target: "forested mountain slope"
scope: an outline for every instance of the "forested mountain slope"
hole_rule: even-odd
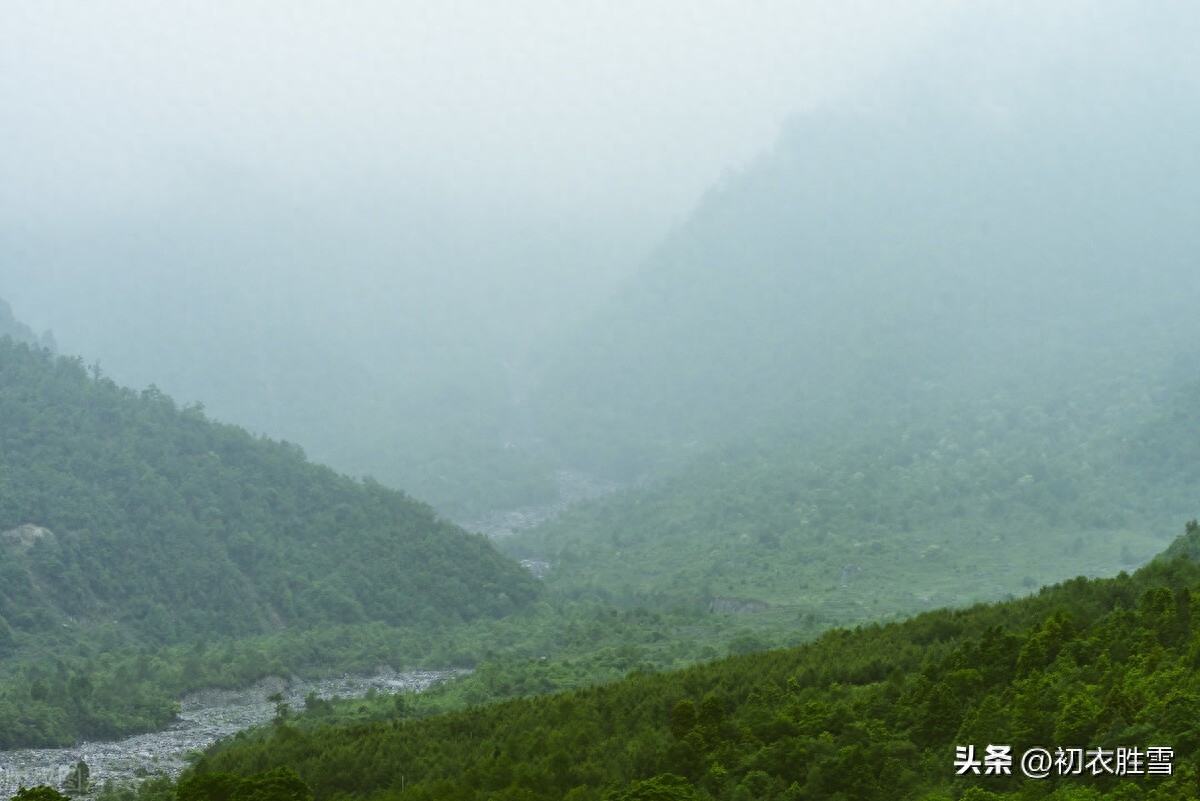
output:
[[[778,628],[782,614],[843,625],[948,606],[1003,599],[1073,575],[1111,575],[1140,563],[1161,549],[1172,522],[1196,515],[1198,385],[1195,366],[1152,377],[1129,365],[1112,371],[1104,383],[1040,399],[996,393],[971,404],[896,405],[893,419],[866,420],[858,429],[803,442],[765,438],[706,450],[672,476],[583,504],[552,521],[500,542],[514,556],[548,562],[547,585],[569,596],[598,595],[630,606],[716,608],[741,611],[739,626]]]
[[[1196,341],[1200,274],[1194,262],[1200,240],[1193,222],[1200,207],[1200,165],[1194,157],[1195,89],[1182,78],[1158,76],[1141,88],[1125,75],[1077,87],[1071,105],[1053,104],[1033,87],[1008,99],[1001,114],[979,106],[976,97],[902,97],[853,112],[815,112],[797,117],[772,152],[710,192],[689,221],[663,244],[634,280],[558,351],[532,400],[548,440],[567,463],[629,478],[686,462],[706,446],[731,442],[755,432],[801,439],[850,431],[901,406],[972,404],[1002,393],[1017,403],[1038,403],[1057,389],[1101,382],[1115,368],[1168,359],[1180,343]]]
[[[773,151],[714,189],[628,286],[566,344],[546,371],[531,402],[550,449],[566,462],[628,482],[650,478],[504,543],[511,554],[553,563],[546,580],[557,589],[641,604],[735,609],[746,628],[778,627],[784,613],[842,624],[1015,595],[1074,574],[1111,575],[1157,553],[1173,523],[1195,516],[1194,385],[1200,373],[1200,271],[1196,267],[1200,171],[1191,143],[1199,126],[1194,83],[1178,76],[1135,72],[1072,85],[1071,103],[1051,102],[1053,87],[1008,87],[1000,111],[967,93],[905,91],[857,109],[797,116]]]
[[[144,724],[107,716],[104,708],[116,700],[99,692],[58,696],[47,689],[67,685],[72,674],[92,683],[116,670],[113,658],[140,652],[142,680],[156,671],[146,656],[167,645],[196,645],[203,656],[204,643],[274,633],[298,634],[327,627],[377,624],[430,631],[484,616],[500,616],[529,602],[539,591],[529,572],[498,554],[487,541],[437,518],[429,507],[371,481],[359,482],[307,461],[298,446],[253,437],[240,428],[209,421],[199,406],[180,407],[153,387],[140,393],[116,385],[93,367],[9,340],[0,340],[0,649],[9,678],[7,702],[0,701],[0,744],[19,736],[55,742],[73,722],[92,735]],[[65,707],[68,711],[33,728],[42,708]],[[337,656],[313,650],[288,666]],[[275,655],[259,653],[257,671],[269,670]],[[58,671],[46,671],[46,654],[59,655]],[[203,680],[194,664],[191,682]]]
[[[1195,760],[1200,754],[1200,685],[1195,668],[1200,639],[1200,617],[1194,610],[1200,569],[1187,555],[1200,552],[1200,529],[1194,521],[1168,554],[1182,558],[1155,561],[1131,575],[1065,582],[1025,599],[959,610],[930,612],[905,622],[833,631],[809,645],[718,661],[676,673],[631,676],[610,686],[452,713],[432,719],[302,731],[285,725],[263,741],[232,741],[199,762],[191,790],[216,787],[222,771],[247,774],[281,765],[292,767],[312,786],[316,798],[731,799],[996,799],[1195,798],[1200,790]],[[1086,749],[1078,769],[1049,769],[1046,779],[1025,778],[1020,756],[1036,747]],[[956,748],[971,746],[980,764],[988,745],[1011,745],[1010,774],[957,773]],[[1137,760],[1117,762],[1116,749],[1137,749]],[[1085,767],[1102,748],[1101,762]]]

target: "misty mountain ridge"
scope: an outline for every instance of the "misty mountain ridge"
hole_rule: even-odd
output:
[[[563,216],[546,218],[423,187],[350,186],[335,195],[312,186],[294,187],[261,170],[198,161],[177,168],[176,192],[143,216],[127,210],[103,221],[51,220],[8,231],[6,268],[27,312],[51,321],[65,349],[99,362],[121,383],[142,387],[152,382],[183,401],[202,401],[215,415],[277,438],[301,442],[314,457],[352,475],[367,475],[411,493],[458,517],[554,498],[553,463],[506,445],[524,424],[510,401],[524,392],[532,356],[572,318],[596,306],[616,276],[628,270],[650,235],[634,224]],[[509,273],[494,269],[497,264],[515,265]]]
[[[535,397],[536,408],[566,460],[628,476],[652,467],[656,460],[679,461],[693,444],[728,442],[754,429],[807,434],[878,415],[903,404],[999,392],[1036,394],[1069,381],[1099,381],[1111,365],[1166,358],[1196,333],[1191,310],[1200,294],[1200,271],[1194,269],[1200,168],[1186,133],[1197,121],[1192,109],[1174,109],[1170,121],[1136,115],[1149,109],[1127,102],[1083,109],[1031,109],[1019,119],[994,119],[953,108],[923,107],[798,117],[775,150],[708,195],[687,224],[668,239],[634,279],[563,348]]]
[[[365,181],[318,202],[312,187],[273,183],[269,173],[200,161],[177,168],[179,191],[146,218],[62,221],[6,232],[12,269],[27,304],[56,311],[54,328],[68,350],[87,352],[123,383],[157,385],[257,431],[300,442],[322,462],[408,490],[456,519],[554,499],[554,469],[575,467],[626,480],[685,463],[706,446],[734,441],[747,432],[804,437],[890,412],[881,402],[928,404],[961,393],[1035,386],[1009,377],[1052,379],[1147,351],[1166,353],[1197,286],[1189,258],[1197,202],[1187,188],[1198,170],[1187,133],[1196,122],[1186,77],[1141,82],[1133,59],[1129,70],[1064,69],[1050,81],[1025,74],[1014,88],[989,84],[986,71],[958,89],[898,87],[849,109],[811,111],[795,117],[774,149],[710,191],[693,214],[614,295],[650,234],[609,220],[536,219],[423,187],[382,190]],[[109,275],[94,274],[103,262],[121,265]],[[598,308],[588,324],[572,321]]]
[[[628,604],[708,604],[716,597],[768,604],[777,612],[847,623],[1014,595],[1075,574],[1107,575],[1136,564],[1163,547],[1162,534],[1195,514],[1195,387],[1200,385],[1200,271],[1196,267],[1200,167],[1188,134],[1200,120],[1194,106],[1162,105],[1162,97],[1116,84],[1095,88],[1074,106],[1054,106],[1038,91],[1007,107],[928,98],[797,117],[774,150],[708,194],[690,221],[665,242],[637,276],[566,344],[533,396],[532,405],[558,458],[624,481],[650,476],[658,482],[593,502],[502,544],[511,554],[555,563],[546,581],[560,592],[594,593]],[[759,617],[744,625],[768,641],[788,634]]]

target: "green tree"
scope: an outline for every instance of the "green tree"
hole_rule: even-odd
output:
[[[188,776],[180,780],[177,790],[178,801],[229,801],[242,784],[243,780],[239,777],[225,773],[213,773]]]
[[[697,725],[697,714],[694,703],[689,699],[680,699],[673,708],[670,723],[670,728],[673,736],[677,739],[682,739]]]
[[[71,801],[69,797],[46,785],[40,785],[32,788],[28,788],[20,787],[16,795],[12,796],[12,801]]]
[[[230,797],[230,801],[312,801],[312,790],[293,769],[281,767],[271,770],[255,774],[243,780]]]
[[[661,774],[648,779],[634,782],[620,795],[616,797],[616,801],[694,801],[697,797],[695,789],[682,777],[672,774]]]

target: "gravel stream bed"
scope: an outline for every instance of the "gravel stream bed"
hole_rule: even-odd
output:
[[[321,698],[364,696],[371,689],[384,692],[421,691],[434,684],[461,675],[466,671],[383,672],[370,676],[315,680],[273,678],[241,690],[206,690],[183,697],[177,720],[166,730],[108,742],[86,742],[70,748],[0,751],[0,800],[10,798],[22,786],[31,787],[44,784],[62,789],[68,774],[81,759],[88,765],[93,788],[100,788],[108,779],[116,783],[135,783],[146,777],[166,774],[174,778],[189,764],[189,756],[222,738],[273,720],[276,706],[267,697],[279,691],[293,710],[303,709],[303,699],[313,691]],[[493,538],[510,536],[516,531],[535,526],[561,514],[569,505],[615,492],[620,486],[572,471],[560,470],[557,474],[559,497],[554,503],[493,512],[475,520],[460,521],[460,525]],[[539,578],[552,566],[549,562],[523,559],[522,564]]]
[[[279,692],[292,709],[303,709],[304,698],[312,692],[321,698],[364,696],[371,689],[381,692],[419,691],[468,671],[446,671],[407,672],[383,671],[371,676],[351,676],[314,680],[270,678],[242,690],[206,690],[183,697],[177,720],[165,730],[107,742],[86,742],[64,749],[25,749],[0,753],[0,799],[10,798],[21,786],[32,787],[43,783],[61,789],[69,771],[81,760],[89,766],[92,785],[97,789],[107,781],[134,783],[145,777],[165,774],[175,777],[189,764],[188,757],[223,738],[273,719],[276,709],[267,696]]]

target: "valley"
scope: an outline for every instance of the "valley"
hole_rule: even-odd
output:
[[[0,71],[2,122],[18,131],[0,183],[26,188],[0,197],[0,801],[37,782],[59,787],[82,760],[96,801],[1171,801],[1200,798],[1200,505],[1200,84],[1193,9],[1107,4],[935,4],[898,13],[885,3],[622,9],[534,3],[521,11],[378,4],[344,10],[225,8],[219,3],[119,19],[99,5],[71,25],[29,3],[15,13],[12,56],[30,87]],[[1130,753],[1170,753],[1169,771],[971,772],[969,748]],[[751,107],[775,91],[775,112],[750,122]],[[704,178],[674,185],[689,159]],[[643,166],[619,181],[621,152]],[[177,125],[177,142],[138,138]],[[84,163],[93,134],[110,148]],[[64,801],[43,789],[16,801]]]

